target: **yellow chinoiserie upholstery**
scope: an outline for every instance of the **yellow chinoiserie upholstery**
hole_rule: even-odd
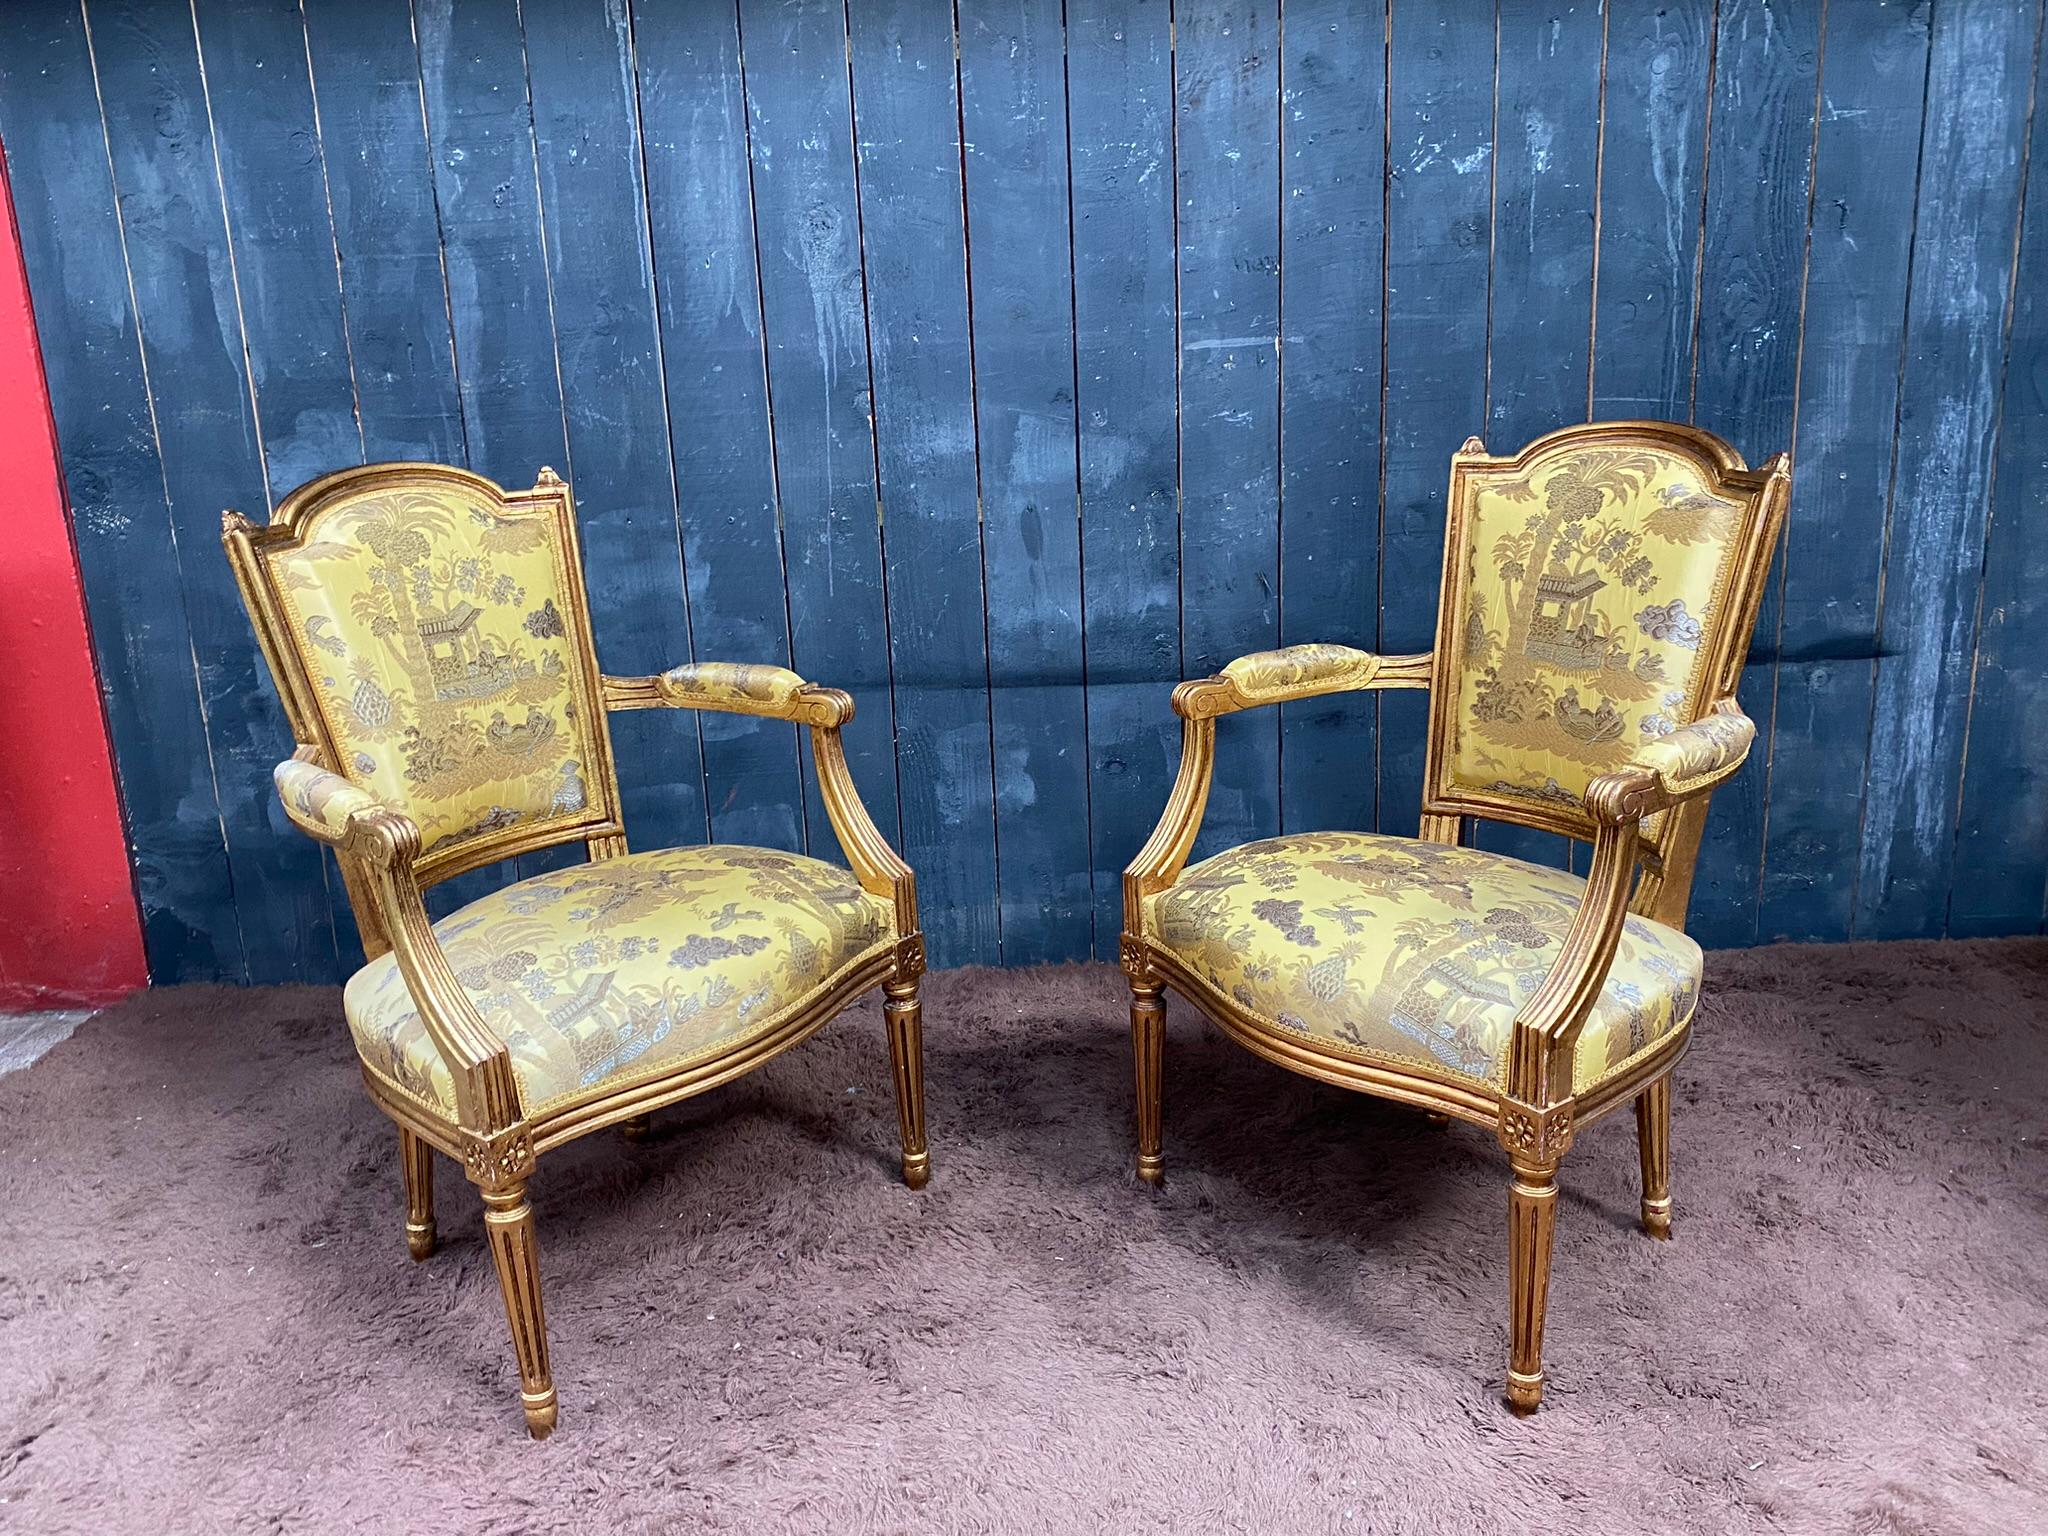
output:
[[[755,848],[712,846],[645,853],[537,876],[488,894],[433,926],[461,986],[507,1042],[524,1109],[530,1115],[594,1089],[668,1070],[695,1055],[726,1049],[767,1028],[829,980],[893,941],[890,904],[863,891],[847,871],[810,858]],[[445,1109],[453,1106],[451,1079],[389,954],[358,971],[345,988],[345,1012],[363,1060],[413,1094]]]
[[[1621,420],[1570,425],[1499,456],[1474,436],[1451,457],[1439,605],[1431,650],[1376,654],[1332,638],[1249,652],[1171,693],[1182,727],[1181,763],[1156,827],[1125,870],[1119,958],[1129,982],[1138,1180],[1162,1183],[1167,990],[1179,994],[1250,1051],[1298,1073],[1491,1128],[1509,1163],[1507,1403],[1532,1412],[1543,1395],[1542,1338],[1561,1163],[1601,1116],[1634,1106],[1645,1233],[1669,1237],[1671,1074],[1691,1035],[1702,982],[1702,950],[1684,931],[1711,793],[1743,771],[1758,735],[1736,696],[1791,487],[1785,454],[1752,471],[1730,445],[1688,424]],[[1341,695],[1422,691],[1416,707],[1318,715],[1354,738],[1356,793],[1301,809],[1285,774],[1271,796],[1273,719],[1237,743],[1266,742],[1265,794],[1240,778],[1226,791],[1231,821],[1270,832],[1317,817],[1398,817],[1385,793],[1413,773],[1389,752],[1402,722],[1421,726],[1421,798],[1411,838],[1342,830],[1288,832],[1191,861],[1226,744],[1223,717]],[[1551,836],[1543,864],[1498,854],[1487,821]],[[1308,755],[1338,761],[1327,741]]]
[[[1378,835],[1342,832],[1295,835],[1243,845],[1189,868],[1173,888],[1149,899],[1156,939],[1217,992],[1266,1023],[1360,1058],[1426,1068],[1500,1088],[1513,1019],[1551,970],[1584,896],[1584,882],[1572,875],[1482,851]],[[1685,934],[1640,916],[1626,919],[1613,966],[1575,1049],[1575,1091],[1583,1092],[1688,1019],[1700,991],[1701,949]]]
[[[277,556],[280,599],[336,752],[338,772],[418,823],[425,851],[518,826],[573,821],[589,814],[598,705],[572,661],[580,635],[562,594],[570,582],[566,552],[545,519],[512,511],[459,483],[428,482],[384,488],[351,499],[326,515],[317,536]]]
[[[658,671],[613,676],[600,669],[570,487],[545,466],[530,489],[510,489],[453,466],[389,462],[344,469],[299,487],[263,527],[230,510],[221,537],[295,743],[272,777],[284,817],[332,853],[368,960],[341,997],[369,1097],[395,1124],[406,1250],[419,1261],[436,1251],[435,1164],[445,1156],[476,1189],[505,1311],[528,1433],[545,1438],[558,1423],[530,1183],[542,1156],[574,1139],[616,1127],[626,1141],[646,1140],[656,1113],[767,1063],[878,989],[904,1184],[927,1184],[920,986],[926,963],[913,874],[875,824],[853,781],[841,730],[855,717],[855,698],[767,658],[681,660]],[[772,849],[710,845],[630,852],[609,717],[642,710],[670,712],[676,750],[663,753],[654,717],[635,729],[637,760],[656,773],[672,831],[695,835],[692,802],[731,805],[697,750],[705,713],[766,721],[764,742],[796,732],[840,865]],[[433,922],[426,895],[445,880],[556,848],[580,861],[504,886]],[[315,887],[303,912],[328,924],[326,890]]]
[[[1469,586],[1461,593],[1456,706],[1445,783],[1484,795],[1573,807],[1595,775],[1620,768],[1641,748],[1704,713],[1708,670],[1700,665],[1704,642],[1722,618],[1737,530],[1747,509],[1741,495],[1712,491],[1697,463],[1644,446],[1584,446],[1570,440],[1535,456],[1524,472],[1481,479],[1472,486],[1465,548]]]

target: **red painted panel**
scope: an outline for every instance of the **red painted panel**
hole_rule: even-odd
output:
[[[0,464],[6,467],[5,535],[0,535],[0,708],[10,727],[0,735],[0,1010],[106,1003],[146,983],[139,915],[88,635],[50,411],[4,163],[0,158]]]

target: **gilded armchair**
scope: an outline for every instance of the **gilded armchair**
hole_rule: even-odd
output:
[[[335,850],[369,961],[345,986],[344,1009],[371,1099],[398,1124],[408,1243],[415,1260],[434,1250],[433,1153],[454,1158],[479,1190],[514,1345],[528,1430],[544,1438],[557,1420],[527,1182],[541,1153],[608,1125],[642,1132],[650,1112],[721,1084],[795,1045],[877,984],[883,986],[906,1184],[926,1183],[919,988],[924,962],[912,874],[869,820],[851,781],[840,737],[854,701],[776,666],[697,662],[651,677],[607,677],[598,672],[570,490],[547,468],[531,490],[509,492],[461,469],[385,463],[326,476],[291,494],[267,528],[226,513],[223,540],[299,746],[274,777],[289,820]],[[652,708],[727,711],[807,726],[826,809],[851,870],[793,854],[725,845],[628,853],[606,720],[609,711]],[[581,841],[590,861],[515,882],[430,924],[421,893],[446,878],[517,854]]]
[[[1541,1349],[1559,1164],[1578,1130],[1629,1101],[1637,1110],[1644,1230],[1668,1238],[1669,1073],[1687,1044],[1701,976],[1700,949],[1682,930],[1710,792],[1742,767],[1756,733],[1734,698],[1787,498],[1785,456],[1754,472],[1718,438],[1681,425],[1623,421],[1567,428],[1500,459],[1473,437],[1453,459],[1440,611],[1433,653],[1383,657],[1335,645],[1303,645],[1242,658],[1173,692],[1184,735],[1183,759],[1162,820],[1125,875],[1122,962],[1131,986],[1139,1178],[1161,1181],[1162,989],[1169,986],[1254,1053],[1305,1075],[1492,1128],[1509,1158],[1510,1406],[1532,1412],[1542,1397]],[[1419,839],[1327,831],[1270,838],[1188,865],[1210,787],[1218,716],[1320,695],[1391,687],[1431,691]],[[1558,833],[1592,846],[1585,879],[1460,844],[1467,822],[1480,817]]]

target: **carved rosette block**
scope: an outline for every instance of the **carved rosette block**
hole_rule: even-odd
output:
[[[464,1147],[464,1170],[472,1182],[487,1190],[503,1188],[521,1183],[531,1174],[535,1165],[535,1157],[530,1134],[521,1127],[489,1137],[471,1139]]]
[[[1151,968],[1148,950],[1142,941],[1129,933],[1120,935],[1119,946],[1120,966],[1126,975],[1136,981],[1149,980]]]
[[[1553,1164],[1568,1150],[1573,1132],[1572,1105],[1568,1102],[1544,1109],[1507,1100],[1502,1105],[1498,1131],[1500,1143],[1512,1159],[1522,1163]]]
[[[924,976],[928,967],[924,940],[921,933],[914,933],[900,938],[896,947],[895,974],[898,980],[911,981]]]

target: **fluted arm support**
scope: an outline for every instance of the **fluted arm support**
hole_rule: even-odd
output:
[[[1741,767],[1755,739],[1755,725],[1730,698],[1719,702],[1701,719],[1639,749],[1626,767],[1594,779],[1585,792],[1584,805],[1595,826],[1592,861],[1583,901],[1558,957],[1544,982],[1516,1016],[1510,1043],[1506,1085],[1510,1096],[1538,1107],[1571,1097],[1575,1042],[1604,986],[1627,916],[1631,885],[1642,846],[1637,827],[1643,818],[1709,793]]]
[[[427,1033],[449,1070],[463,1127],[486,1136],[518,1123],[521,1113],[507,1046],[483,1020],[456,978],[427,918],[413,866],[421,845],[417,825],[358,786],[319,766],[315,749],[302,745],[293,758],[277,766],[273,781],[286,814],[302,831],[335,849],[351,879],[352,890],[362,892],[386,938]]]
[[[1338,692],[1431,686],[1432,654],[1382,656],[1335,644],[1304,644],[1240,657],[1212,677],[1180,683],[1173,692],[1172,706],[1183,719],[1183,752],[1178,774],[1159,824],[1124,874],[1124,928],[1130,934],[1141,933],[1145,898],[1171,886],[1182,871],[1199,831],[1213,776],[1217,716]]]
[[[876,827],[854,785],[845,756],[841,728],[855,717],[854,700],[843,690],[811,684],[794,671],[774,665],[719,662],[685,663],[653,677],[603,677],[603,696],[606,709],[682,708],[735,713],[790,721],[808,727],[822,799],[848,864],[865,890],[894,901],[899,935],[917,933],[914,875]]]

